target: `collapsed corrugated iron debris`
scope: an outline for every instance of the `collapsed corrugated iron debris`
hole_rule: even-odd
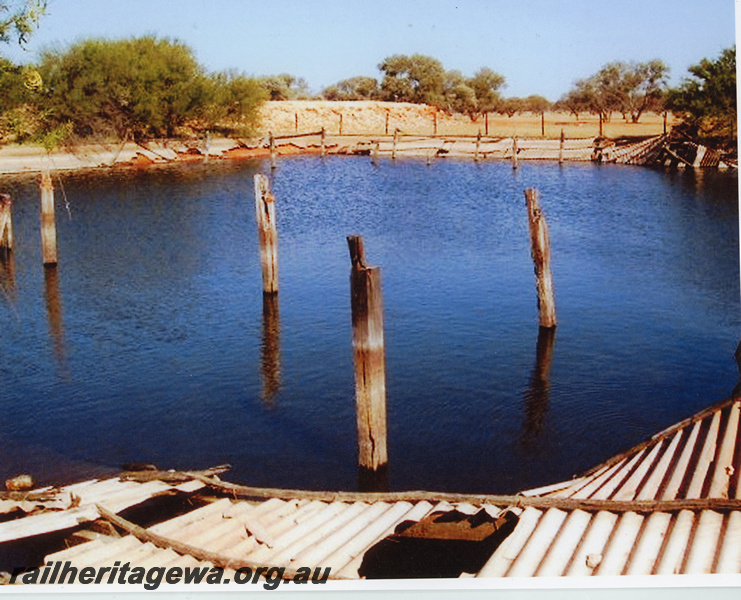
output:
[[[740,445],[741,401],[737,396],[710,407],[574,479],[512,496],[469,495],[427,492],[390,493],[320,492],[250,488],[220,481],[216,473],[224,469],[193,473],[148,470],[128,472],[121,477],[25,492],[3,498],[4,522],[0,522],[0,570],[9,571],[18,566],[37,567],[49,561],[68,561],[76,567],[112,564],[117,560],[143,566],[223,565],[229,573],[243,565],[283,566],[288,574],[298,567],[331,568],[330,578],[457,577],[461,576],[502,577],[700,573],[741,573]]]

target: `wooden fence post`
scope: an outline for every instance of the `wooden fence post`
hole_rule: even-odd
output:
[[[295,113],[295,133],[298,133],[299,126],[299,122],[298,113]]]
[[[7,194],[0,194],[0,254],[9,254],[13,249],[12,213],[12,203],[11,196]]]
[[[388,135],[389,129],[389,115],[390,115],[389,111],[386,111],[385,118],[385,134]]]
[[[557,323],[552,276],[550,266],[550,246],[548,229],[545,217],[541,209],[536,189],[529,188],[525,190],[525,195],[531,246],[531,252],[534,264],[540,327],[549,328],[556,327]]]
[[[545,113],[543,112],[541,112],[541,134],[544,138],[545,136],[545,119],[544,117]]]
[[[275,139],[273,133],[269,132],[270,159],[271,163],[271,169],[276,169],[276,154]]]
[[[358,432],[359,464],[361,468],[376,471],[388,466],[387,443],[384,327],[380,268],[366,266],[363,241],[361,236],[347,236],[352,265],[351,274],[351,299],[357,423]]]
[[[339,118],[339,135],[342,136],[343,134],[343,117],[342,113],[340,113]]]
[[[475,151],[474,159],[477,163],[479,159],[480,146],[481,140],[481,131],[479,130],[477,135]]]
[[[433,114],[433,135],[437,135],[438,131],[438,125],[437,110],[435,110]]]
[[[489,114],[487,111],[485,114],[485,134],[488,138],[489,132]]]
[[[57,247],[54,200],[54,190],[51,177],[49,171],[43,171],[40,184],[41,206],[41,227],[42,249],[42,257],[44,265],[57,265]]]
[[[513,170],[518,168],[518,164],[517,151],[518,153],[517,144],[517,140],[516,136],[513,137],[512,148],[512,166]]]
[[[565,137],[563,127],[561,130],[560,140],[559,153],[559,164],[563,164]]]
[[[325,127],[322,127],[320,136],[321,138],[321,157],[324,157],[326,153],[326,142],[325,140],[326,136],[326,132]]]
[[[393,136],[392,151],[392,159],[395,160],[396,158],[397,144],[399,129],[395,128]]]
[[[277,234],[275,198],[270,189],[268,179],[265,175],[255,173],[254,178],[256,219],[258,232],[262,273],[263,289],[263,294],[274,294],[278,292],[278,269]]]

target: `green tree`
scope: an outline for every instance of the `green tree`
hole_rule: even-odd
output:
[[[49,51],[43,54],[40,69],[45,85],[43,102],[49,111],[50,126],[71,122],[77,135],[114,135],[122,139],[131,134],[136,139],[160,136],[172,137],[177,129],[201,110],[206,99],[207,88],[203,71],[196,61],[191,50],[180,42],[152,37],[145,37],[114,41],[97,39],[86,40],[73,45],[64,52]]]
[[[736,50],[734,46],[722,51],[719,57],[714,61],[704,58],[696,65],[691,66],[689,70],[691,77],[684,80],[680,87],[670,91],[668,104],[672,111],[683,119],[694,133],[700,137],[721,142],[728,142],[736,139],[737,105],[736,68]]]
[[[46,10],[47,0],[0,0],[0,42],[7,43],[16,38],[20,45],[26,44],[31,33],[37,28],[40,18]]]
[[[627,63],[618,61],[606,64],[597,73],[586,79],[578,80],[572,89],[561,99],[560,104],[578,117],[578,113],[586,110],[602,116],[607,121],[613,111],[621,112],[625,119],[636,123],[646,110],[661,110],[662,102],[669,69],[662,61],[656,59],[645,63]]]
[[[513,117],[517,113],[526,109],[523,99],[516,97],[509,97],[502,100],[497,107],[496,111],[500,114],[506,114],[509,118]]]
[[[500,90],[505,86],[505,78],[491,69],[484,67],[479,70],[467,81],[468,85],[474,92],[479,113],[491,112],[496,110],[501,102]]]
[[[327,88],[322,92],[322,96],[328,100],[370,100],[379,97],[379,85],[377,79],[370,77],[362,76],[358,76],[343,80]]]
[[[453,70],[446,73],[444,82],[443,95],[445,103],[444,108],[450,113],[461,113],[466,114],[473,118],[478,114],[478,104],[476,94],[474,90],[469,84],[468,80],[458,71]]]
[[[307,83],[305,79],[288,74],[280,74],[260,77],[259,82],[267,92],[269,100],[278,101],[289,100],[306,99],[311,96]]]
[[[544,97],[539,95],[530,95],[523,100],[524,109],[532,113],[542,114],[548,111],[552,106],[551,102]]]
[[[210,131],[217,130],[227,134],[236,133],[240,135],[248,135],[254,132],[257,124],[259,115],[258,108],[267,97],[267,92],[258,80],[233,71],[226,71],[211,75],[205,79],[203,86],[202,104],[197,112],[200,119],[202,128]]]
[[[575,87],[560,98],[553,107],[558,110],[566,111],[574,115],[577,121],[581,112],[590,112],[589,99],[583,91],[583,90]]]
[[[445,71],[440,61],[431,57],[419,54],[409,55],[394,55],[387,58],[379,64],[379,69],[385,74],[381,83],[381,90],[383,97],[387,100],[429,104],[433,106],[445,107],[444,89],[445,83]]]

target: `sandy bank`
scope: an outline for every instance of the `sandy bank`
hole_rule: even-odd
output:
[[[404,103],[360,101],[346,102],[312,101],[267,102],[262,108],[259,137],[249,140],[224,139],[152,142],[142,145],[131,142],[123,144],[89,144],[48,153],[43,148],[34,146],[0,146],[0,173],[33,173],[48,168],[63,170],[124,166],[145,167],[153,164],[231,159],[265,158],[269,156],[269,133],[278,137],[277,155],[322,152],[320,135],[292,138],[285,137],[325,130],[325,151],[329,154],[369,154],[377,148],[381,156],[394,153],[393,133],[399,130],[396,155],[435,158],[447,156],[486,159],[511,159],[513,138],[518,137],[518,159],[556,160],[559,156],[559,140],[562,129],[567,137],[563,160],[590,160],[595,139],[599,132],[599,125],[595,118],[583,116],[577,121],[573,116],[560,113],[546,113],[544,120],[538,115],[525,114],[508,117],[494,114],[473,120],[464,115],[448,115],[429,106]],[[650,114],[644,116],[640,124],[626,124],[618,117],[604,125],[607,137],[658,135],[663,132],[663,118]],[[484,136],[477,148],[475,137],[480,132]]]

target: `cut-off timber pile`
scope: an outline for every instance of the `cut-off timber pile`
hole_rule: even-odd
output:
[[[254,177],[255,203],[255,210],[259,242],[262,273],[263,289],[264,294],[277,294],[278,288],[277,226],[276,219],[275,198],[270,189],[268,177],[257,173]]]
[[[539,314],[539,323],[541,328],[555,328],[557,323],[552,275],[550,265],[550,242],[547,224],[538,199],[538,192],[533,188],[525,190],[525,195],[531,246],[531,251],[534,264]]]
[[[359,236],[349,236],[347,240],[352,264],[351,273],[351,299],[357,422],[360,467],[373,471],[379,471],[385,468],[388,462],[387,446],[386,399],[384,333],[383,309],[380,268],[366,266],[363,239]]]
[[[12,200],[9,194],[0,194],[0,254],[6,254],[13,250],[12,210]]]
[[[44,265],[52,266],[57,264],[57,246],[54,203],[54,190],[50,173],[48,170],[42,173],[40,186],[41,204],[41,222],[42,256]]]

